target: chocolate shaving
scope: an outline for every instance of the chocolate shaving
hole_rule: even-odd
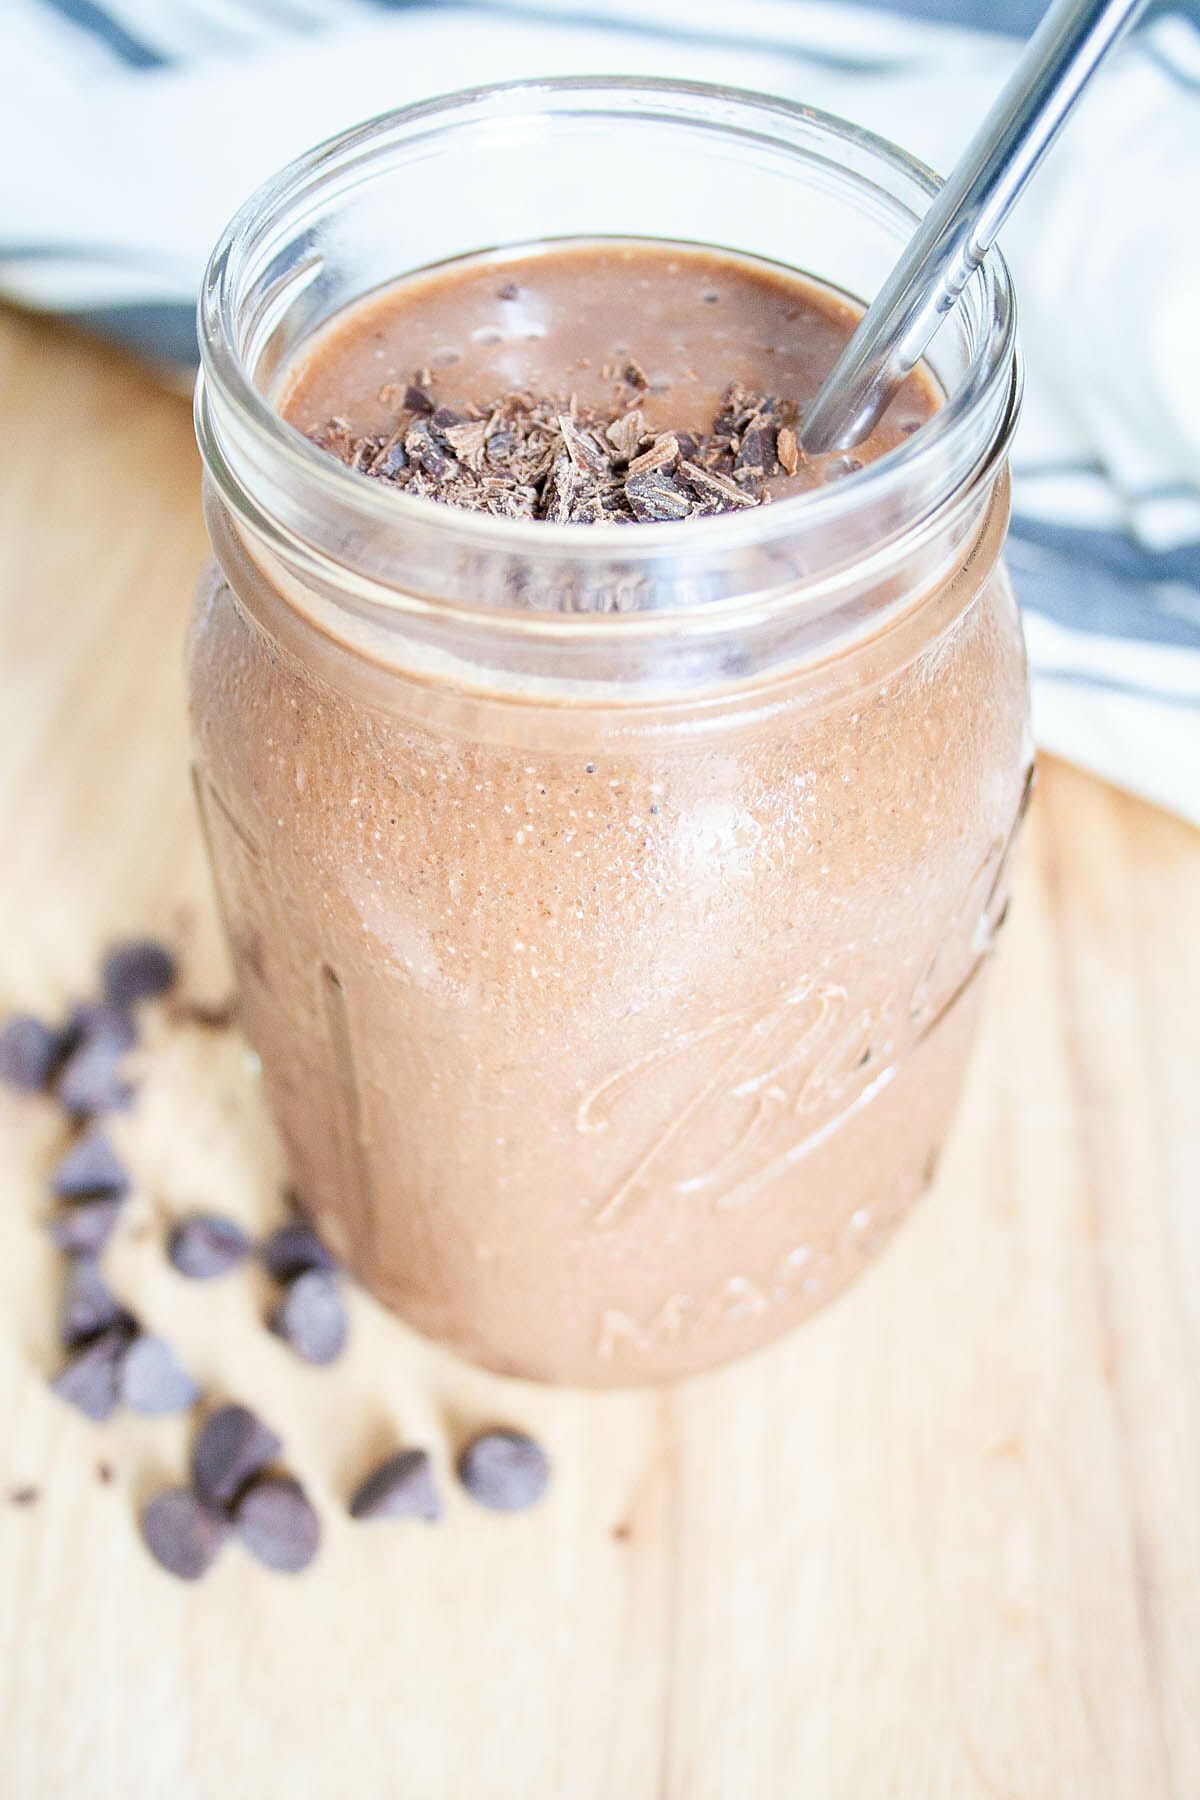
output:
[[[636,362],[627,362],[615,376],[624,396],[609,414],[582,406],[574,395],[566,401],[523,393],[507,394],[484,414],[473,408],[461,412],[435,402],[426,370],[403,389],[403,404],[390,432],[356,437],[342,418],[331,418],[313,441],[352,469],[405,491],[464,509],[559,524],[681,521],[728,511],[769,500],[766,481],[781,471],[780,442],[794,468],[800,465],[792,422],[796,408],[732,383],[708,434],[647,430],[642,407],[629,405],[628,388],[643,393],[651,384]],[[380,391],[389,406],[402,396],[397,383]]]
[[[648,449],[630,461],[628,474],[632,476],[670,467],[678,461],[680,452],[678,441],[674,433],[659,434]]]
[[[629,463],[637,456],[641,444],[647,435],[641,410],[636,408],[606,426],[605,434],[616,450],[620,460]]]
[[[790,427],[784,426],[778,431],[776,451],[779,461],[785,473],[789,476],[795,476],[804,457],[799,449],[796,432]]]
[[[624,485],[625,497],[635,517],[642,522],[662,522],[686,518],[696,510],[694,499],[663,469],[628,475]]]

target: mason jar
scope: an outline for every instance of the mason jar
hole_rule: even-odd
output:
[[[462,94],[385,116],[314,151],[260,190],[225,231],[203,285],[197,418],[213,557],[194,606],[188,652],[196,788],[251,1040],[302,1202],[357,1277],[412,1325],[494,1369],[550,1381],[620,1385],[680,1376],[755,1349],[832,1297],[878,1252],[932,1176],[963,1077],[1032,764],[1021,624],[1001,558],[1009,505],[1005,460],[1019,400],[1012,293],[1002,258],[990,253],[936,338],[928,360],[944,404],[898,448],[844,480],[773,504],[679,524],[562,526],[468,513],[373,483],[324,454],[279,417],[272,402],[303,345],[342,308],[411,272],[480,249],[588,238],[682,240],[770,260],[861,298],[877,288],[936,186],[902,151],[841,121],[780,101],[690,84],[609,79],[542,82]]]

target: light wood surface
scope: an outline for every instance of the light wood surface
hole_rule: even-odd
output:
[[[321,1559],[303,1580],[268,1575],[233,1546],[202,1586],[176,1584],[149,1561],[135,1532],[139,1500],[185,1471],[186,1424],[124,1417],[97,1429],[51,1396],[59,1260],[41,1231],[46,1173],[65,1136],[51,1105],[0,1093],[0,1793],[8,1800],[224,1800],[237,1795],[341,1800],[1190,1800],[1200,1783],[1200,835],[1076,772],[1044,766],[966,1102],[934,1191],[877,1266],[814,1324],[744,1365],[656,1394],[582,1396],[493,1379],[437,1353],[356,1294],[351,1351],[331,1370],[309,1371],[259,1325],[267,1290],[252,1272],[204,1288],[175,1278],[160,1253],[164,1220],[200,1203],[264,1224],[281,1213],[279,1158],[236,1036],[152,1020],[138,1108],[118,1128],[139,1186],[107,1265],[144,1320],[167,1331],[212,1393],[248,1399],[279,1429],[326,1523]],[[204,547],[189,410],[131,365],[52,327],[0,316],[0,1009],[54,1010],[88,989],[104,942],[141,929],[185,933],[189,991],[212,1000],[229,983],[188,791],[180,653],[183,617]],[[499,1420],[542,1435],[557,1472],[544,1508],[516,1519],[486,1516],[454,1489],[446,1464],[469,1431]],[[373,1459],[401,1440],[433,1448],[449,1507],[442,1526],[351,1524],[344,1500]]]

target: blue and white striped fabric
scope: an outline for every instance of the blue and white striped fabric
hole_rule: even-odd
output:
[[[208,249],[229,214],[258,180],[320,138],[377,111],[476,82],[561,73],[667,74],[736,84],[804,100],[873,127],[944,170],[967,140],[1044,8],[1039,0],[475,0],[6,0],[0,30],[0,293],[27,305],[68,313],[170,366],[193,361],[193,300]],[[1015,449],[1011,563],[1026,610],[1038,738],[1045,747],[1200,823],[1200,3],[1160,5],[1112,59],[1012,221],[1004,241],[1019,287],[1028,378],[1026,411]]]

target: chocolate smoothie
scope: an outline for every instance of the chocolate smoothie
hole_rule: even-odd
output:
[[[214,533],[221,566],[200,594],[190,648],[198,791],[241,983],[246,1021],[304,1201],[365,1282],[415,1326],[496,1368],[543,1379],[619,1384],[683,1375],[758,1347],[832,1296],[874,1255],[931,1177],[959,1090],[1028,772],[1025,672],[1017,610],[997,559],[1008,512],[1003,481],[935,579],[843,653],[828,649],[722,698],[590,705],[378,668],[329,642],[229,530]],[[737,385],[769,428],[760,474],[737,461],[747,429],[709,462],[741,497],[688,485],[678,456],[666,466],[700,511],[765,506],[856,473],[919,428],[939,403],[929,376],[914,376],[855,456],[804,462],[784,435],[855,326],[853,304],[771,266],[688,246],[603,241],[477,258],[410,277],[334,319],[286,374],[276,401],[288,421],[360,469],[424,493],[422,420],[438,454],[458,458],[450,431],[476,425],[454,503],[511,509],[490,485],[487,434],[503,430],[513,395],[545,398],[596,433],[639,412],[638,437],[611,455],[610,496],[666,434],[701,459]],[[720,523],[694,515],[672,529],[697,535]],[[511,503],[518,517],[536,517],[537,494]]]

